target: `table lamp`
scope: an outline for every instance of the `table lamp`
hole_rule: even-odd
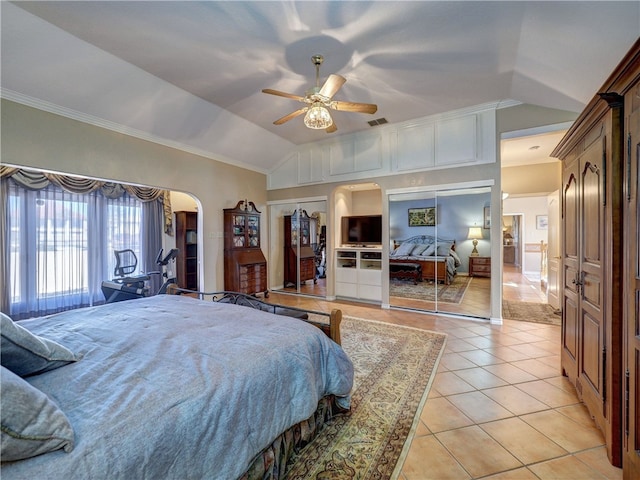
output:
[[[477,249],[478,239],[483,239],[482,229],[479,227],[469,227],[468,239],[472,239],[473,249],[469,256],[479,256],[479,253]]]

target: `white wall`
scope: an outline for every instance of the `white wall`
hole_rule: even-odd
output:
[[[538,252],[527,252],[527,246],[532,249],[539,245],[541,241],[547,242],[547,236],[548,230],[537,229],[536,217],[540,215],[548,215],[547,196],[516,197],[509,197],[503,201],[503,215],[522,215],[522,236],[521,243],[523,255],[522,273],[528,276],[536,278],[540,276],[540,268],[541,254]]]

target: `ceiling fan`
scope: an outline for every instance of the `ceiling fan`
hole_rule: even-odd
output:
[[[311,57],[312,62],[316,68],[316,85],[308,90],[304,97],[271,89],[262,89],[263,93],[290,98],[306,104],[305,106],[273,122],[277,126],[305,113],[304,123],[308,127],[314,129],[323,129],[328,133],[336,132],[337,128],[330,114],[328,109],[342,111],[374,114],[377,110],[377,105],[333,100],[334,96],[346,81],[344,77],[332,73],[321,87],[319,83],[319,68],[325,58],[318,54]]]

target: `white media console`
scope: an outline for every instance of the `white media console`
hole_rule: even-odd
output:
[[[382,251],[380,247],[343,247],[335,250],[336,265],[335,272],[336,277],[335,290],[336,296],[380,302],[382,297]]]

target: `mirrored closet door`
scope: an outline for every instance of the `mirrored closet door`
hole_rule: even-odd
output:
[[[304,294],[325,297],[326,293],[326,217],[326,201],[285,203],[270,205],[270,249],[269,260],[271,289],[285,293]]]
[[[490,187],[483,187],[393,194],[389,196],[389,222],[390,242],[389,269],[389,302],[391,306],[485,318],[490,317],[490,283],[491,269],[490,246]]]

